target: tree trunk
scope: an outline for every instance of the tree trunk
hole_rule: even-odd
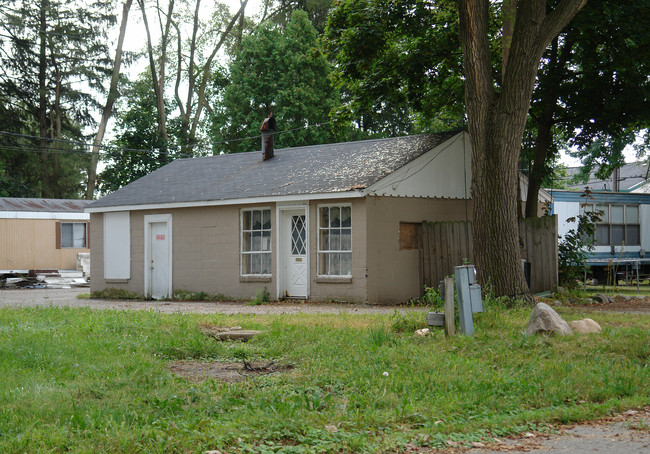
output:
[[[55,73],[55,89],[54,112],[54,119],[50,122],[53,126],[52,138],[59,140],[62,138],[62,123],[61,100],[61,72],[56,62],[54,63]],[[52,169],[50,186],[53,198],[63,198],[64,191],[60,183],[60,170],[59,151],[52,153]]]
[[[202,69],[202,78],[197,91],[198,100],[194,117],[192,121],[188,137],[188,143],[191,144],[195,143],[196,132],[199,125],[199,121],[204,107],[207,104],[205,94],[207,84],[211,79],[211,65],[218,52],[235,25],[239,17],[243,17],[248,0],[240,1],[240,8],[221,35],[220,40],[212,50],[212,52],[204,65]]]
[[[129,11],[132,4],[132,0],[126,0],[123,6],[122,16],[112,76],[106,103],[103,109],[102,116],[98,128],[98,130],[93,142],[93,147],[88,172],[88,182],[86,196],[87,201],[93,199],[96,183],[96,174],[99,157],[99,151],[112,110],[114,103],[119,96],[117,88],[120,71],[123,45],[128,18]]]
[[[147,38],[147,47],[152,83],[156,99],[158,129],[160,136],[163,140],[164,144],[161,148],[159,158],[161,165],[166,164],[168,155],[168,145],[169,140],[166,128],[166,116],[164,98],[164,90],[167,43],[169,30],[172,20],[171,18],[173,9],[174,1],[170,1],[167,16],[167,21],[163,33],[161,45],[160,72],[160,77],[155,65],[151,35],[144,3],[144,0],[138,0],[139,5],[141,10]]]
[[[530,294],[521,265],[517,213],[517,183],[518,161],[525,124],[537,71],[544,49],[577,12],[586,0],[561,0],[555,9],[546,15],[546,0],[518,0],[515,23],[500,91],[495,90],[492,75],[495,71],[491,63],[489,32],[489,0],[459,0],[460,35],[464,57],[465,82],[465,97],[472,150],[472,186],[475,256],[479,282],[491,284],[497,296],[524,297],[528,299]]]
[[[40,5],[39,30],[39,71],[38,75],[39,93],[39,105],[38,109],[39,131],[39,146],[41,166],[41,180],[39,193],[39,197],[52,198],[49,185],[51,173],[49,169],[48,155],[49,143],[47,139],[48,135],[48,121],[47,82],[46,78],[47,64],[47,16],[46,11],[49,6],[48,0],[41,0]]]
[[[546,162],[553,157],[554,151],[551,147],[553,140],[552,129],[556,122],[556,109],[559,95],[558,91],[560,84],[564,77],[564,69],[571,55],[573,47],[573,41],[568,38],[564,39],[560,49],[559,39],[555,38],[548,57],[549,61],[549,68],[543,84],[546,88],[541,95],[541,114],[535,120],[537,124],[537,134],[532,167],[529,177],[529,183],[526,203],[525,218],[538,217],[539,205],[538,200],[542,182],[546,175]]]

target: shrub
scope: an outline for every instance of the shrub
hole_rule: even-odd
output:
[[[257,305],[266,304],[270,302],[270,294],[266,286],[262,289],[257,291],[256,295],[253,298],[250,303],[253,305]]]
[[[569,230],[558,244],[558,266],[559,284],[567,288],[576,288],[578,281],[582,280],[584,273],[588,266],[587,263],[588,253],[594,249],[595,224],[600,218],[602,211],[588,211],[586,210],[576,218],[568,218],[566,222],[578,222],[577,228]],[[591,199],[590,192],[587,190],[583,196]],[[580,206],[585,207],[586,203]]]

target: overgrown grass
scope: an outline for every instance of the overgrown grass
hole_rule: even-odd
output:
[[[611,412],[641,407],[650,401],[650,333],[647,316],[598,313],[588,314],[605,328],[598,336],[528,337],[523,334],[530,310],[503,311],[492,308],[476,316],[476,336],[445,338],[438,329],[431,338],[417,338],[393,328],[401,316],[408,326],[424,314],[402,316],[352,315],[166,315],[152,312],[100,311],[86,309],[28,308],[0,310],[0,452],[200,452],[214,448],[230,453],[263,452],[303,453],[338,452],[396,452],[407,443],[443,447],[447,440],[470,442],[532,430],[550,430],[550,425],[597,418]],[[171,360],[234,361],[243,358],[293,363],[297,366],[291,373],[257,377],[242,383],[228,384],[213,380],[192,384],[171,374],[166,367]],[[199,325],[205,323],[265,330],[264,334],[247,343],[220,343],[200,332]],[[563,308],[562,314],[568,321],[584,317],[578,309]]]
[[[100,291],[95,291],[90,293],[90,298],[104,299],[113,300],[143,300],[145,299],[144,295],[135,292],[131,292],[127,290],[114,288],[108,288]]]
[[[233,301],[233,298],[229,298],[222,294],[214,294],[200,291],[200,292],[189,291],[185,290],[175,290],[173,294],[172,300],[177,301],[209,301],[213,302],[222,301]]]

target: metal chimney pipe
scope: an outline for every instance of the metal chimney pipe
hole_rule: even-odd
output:
[[[276,122],[273,116],[273,112],[271,111],[268,116],[263,122],[260,129],[262,138],[262,155],[264,161],[270,159],[274,156],[274,135],[276,127]]]

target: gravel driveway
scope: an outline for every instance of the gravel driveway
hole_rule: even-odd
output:
[[[343,313],[378,314],[391,314],[397,311],[402,313],[408,311],[425,311],[426,308],[402,306],[377,306],[357,304],[289,303],[277,303],[266,305],[248,305],[244,302],[181,302],[159,301],[112,301],[96,299],[79,299],[77,295],[90,293],[88,288],[75,288],[71,289],[22,289],[0,290],[0,307],[29,307],[44,306],[67,307],[88,307],[96,309],[135,310],[150,310],[165,313],[197,313],[252,314],[313,313],[334,314]]]

